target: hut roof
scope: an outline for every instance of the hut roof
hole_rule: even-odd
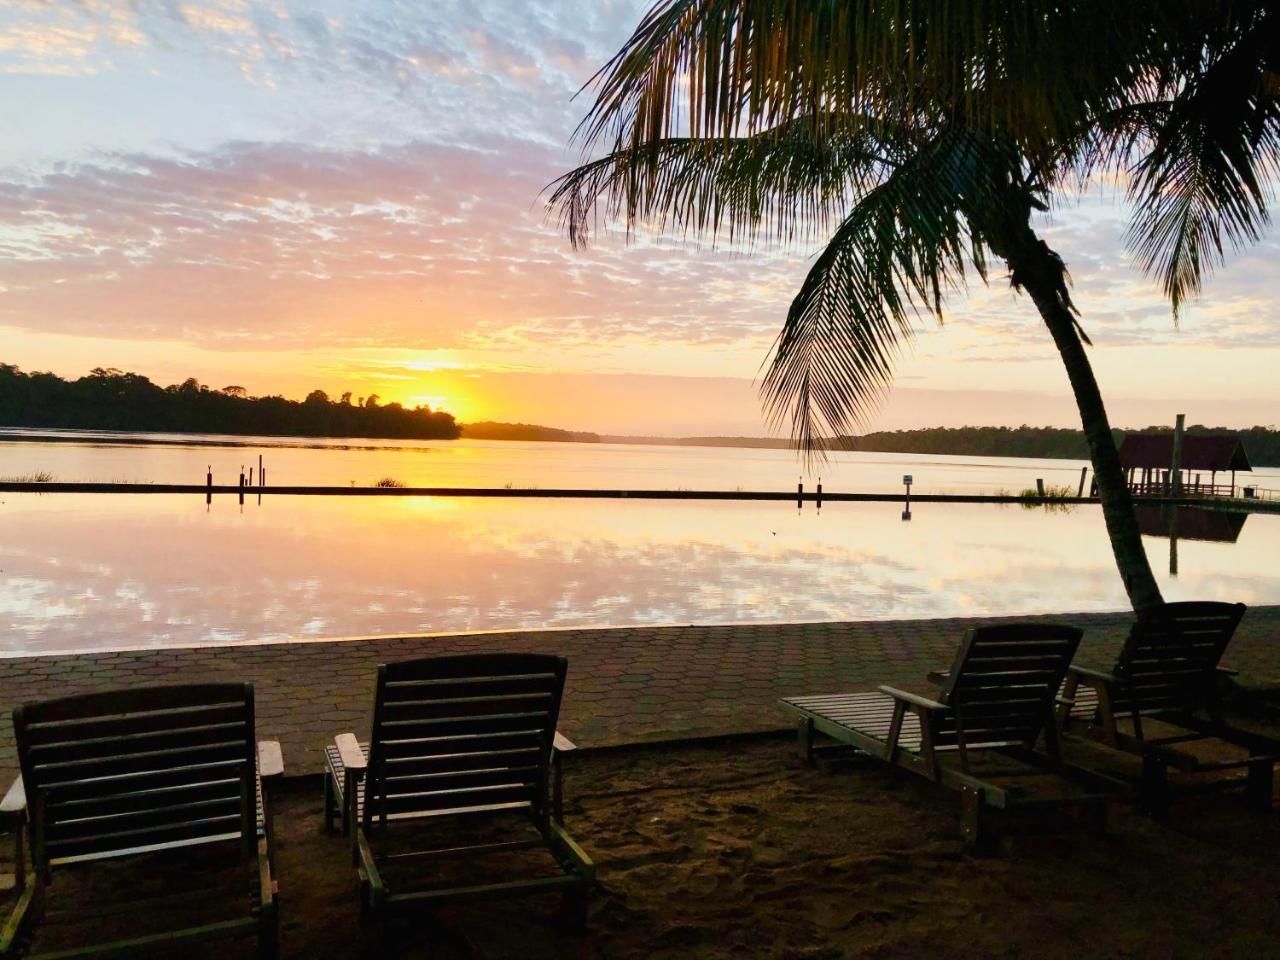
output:
[[[1236,436],[1188,434],[1183,437],[1181,467],[1188,470],[1227,471],[1251,471],[1251,467],[1240,438]],[[1118,454],[1123,468],[1142,468],[1171,469],[1174,433],[1155,433],[1125,434]]]

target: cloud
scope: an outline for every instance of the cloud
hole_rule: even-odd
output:
[[[39,102],[18,114],[25,125],[0,167],[0,325],[44,332],[198,344],[227,352],[384,349],[459,351],[488,368],[754,375],[808,266],[811,249],[719,248],[637,234],[629,246],[618,234],[603,237],[587,254],[574,254],[538,205],[539,190],[577,159],[567,143],[587,104],[570,98],[630,33],[649,0],[438,0],[373,0],[326,7],[288,0],[83,0],[75,4],[19,3],[0,12],[0,70],[65,76],[52,94],[78,107],[56,115],[63,144],[83,117],[84,140],[47,163],[20,151],[39,149]],[[1092,197],[1058,206],[1043,231],[1071,268],[1084,324],[1100,347],[1171,346],[1273,348],[1280,346],[1271,263],[1280,253],[1277,235],[1233,258],[1176,330],[1157,288],[1134,269],[1123,249],[1124,205]],[[945,333],[923,318],[916,355],[943,358],[953,369],[1052,356],[1051,345],[1030,302],[1012,293],[996,265],[989,288],[978,282],[949,298]],[[184,127],[157,107],[154,89],[172,84]],[[123,95],[96,118],[94,96],[110,80]],[[112,123],[129,130],[116,141],[101,132]]]
[[[536,202],[538,191],[559,169],[554,151],[507,139],[479,136],[468,146],[415,142],[361,151],[337,151],[296,143],[234,143],[208,152],[166,156],[121,153],[0,184],[0,323],[49,331],[138,337],[165,337],[261,347],[313,343],[437,347],[480,343],[491,349],[521,348],[531,343],[588,348],[606,341],[712,343],[735,342],[771,333],[787,292],[804,266],[795,258],[753,259],[666,242],[606,246],[588,256],[574,254]]]

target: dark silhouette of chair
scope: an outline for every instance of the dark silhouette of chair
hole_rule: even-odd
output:
[[[363,912],[368,920],[394,913],[414,912],[448,902],[561,891],[567,917],[577,926],[585,921],[586,898],[595,874],[593,863],[561,826],[556,726],[567,666],[564,658],[529,654],[482,654],[434,657],[381,665],[378,672],[371,741],[360,745],[353,734],[339,735],[328,751],[324,826],[331,830],[338,807],[351,837],[353,860],[359,871]],[[504,870],[480,883],[442,884],[439,876],[389,880],[408,861],[464,860],[473,865],[481,857],[534,848],[551,853],[554,875],[508,876]],[[479,817],[496,822],[503,840],[476,842],[465,838],[465,825]],[[445,842],[417,848],[424,825],[444,826]]]
[[[1223,719],[1219,697],[1220,679],[1231,673],[1219,664],[1246,609],[1244,605],[1215,602],[1168,603],[1139,615],[1111,672],[1072,666],[1063,689],[1065,730],[1084,733],[1105,745],[1141,756],[1143,765],[1141,795],[1145,807],[1158,818],[1168,814],[1170,767],[1193,775],[1246,768],[1245,791],[1250,804],[1267,810],[1272,804],[1274,762],[1280,755],[1280,739],[1235,727]],[[1190,749],[1194,743],[1217,740],[1236,748],[1229,757],[1198,755]],[[1240,780],[1216,778],[1205,786],[1237,786]]]
[[[227,919],[58,951],[55,956],[128,955],[169,942],[257,935],[262,956],[276,954],[277,917],[271,844],[270,785],[284,774],[279,743],[270,740],[255,745],[254,693],[250,684],[208,684],[141,688],[80,695],[19,706],[12,713],[21,774],[4,800],[4,812],[17,823],[17,904],[2,933],[4,950],[14,942],[26,916],[43,914],[54,873],[69,867],[94,870],[94,861],[137,857],[128,870],[146,871],[164,852],[187,847],[224,848],[230,868],[218,874],[226,890],[203,890],[190,899],[203,905],[215,894],[228,894],[238,913]],[[162,904],[131,898],[124,906],[124,917],[145,913],[163,918],[176,909],[181,897],[166,895]],[[92,904],[69,904],[71,920]],[[22,837],[29,838],[29,859],[23,848]]]
[[[980,627],[967,632],[936,697],[926,697],[884,685],[874,691],[785,698],[781,704],[798,717],[801,750],[807,761],[851,746],[861,753],[914,772],[961,793],[964,837],[971,847],[986,846],[1000,833],[992,811],[1070,805],[1092,808],[1099,826],[1105,830],[1109,806],[1125,794],[1123,783],[1065,762],[1060,752],[1054,710],[1056,695],[1082,635],[1074,627],[1036,624],[1009,624]],[[1056,786],[1050,795],[1003,782],[1030,773],[1045,773]],[[976,767],[985,754],[1000,756],[1004,772],[983,775]],[[1043,736],[1046,748],[1037,751],[1036,742]],[[829,738],[834,744],[818,743],[817,737]]]

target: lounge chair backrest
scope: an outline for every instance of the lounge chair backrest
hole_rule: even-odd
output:
[[[13,711],[15,736],[33,830],[33,854],[38,866],[135,854],[144,850],[239,839],[248,849],[255,842],[257,817],[253,686],[248,684],[208,684],[141,688],[79,695],[20,706]]]
[[[1199,709],[1214,692],[1218,664],[1246,610],[1245,605],[1219,602],[1180,602],[1166,604],[1141,614],[1132,627],[1115,669],[1122,682],[1118,684],[1116,710],[1148,713]]]
[[[1082,636],[1082,630],[1064,625],[1018,623],[978,627],[967,632],[938,699],[952,709],[939,714],[933,734],[935,745],[944,746],[961,743],[971,746],[1003,743],[1033,745],[1051,716],[1055,698]]]
[[[546,818],[550,760],[567,667],[564,657],[530,654],[479,654],[427,658],[383,665],[379,670],[363,815],[365,824],[393,816],[432,815],[527,808],[540,818]]]

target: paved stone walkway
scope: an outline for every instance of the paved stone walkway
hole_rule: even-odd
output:
[[[570,669],[560,728],[583,747],[782,729],[788,722],[775,703],[780,696],[843,690],[886,683],[920,687],[928,670],[947,666],[964,629],[982,620],[952,619],[931,620],[539,631],[105,653],[0,660],[0,773],[8,777],[16,767],[8,705],[99,689],[172,682],[251,681],[256,685],[258,735],[281,740],[290,774],[318,772],[322,747],[338,732],[368,733],[376,665],[391,660],[440,653],[503,650],[553,652],[569,657]],[[1280,686],[1280,607],[1258,607],[1249,611],[1223,663],[1241,670],[1241,681],[1248,686]],[[1113,660],[1130,619],[1128,614],[1069,614],[1039,618],[1074,623],[1086,630],[1079,661],[1103,667]]]

